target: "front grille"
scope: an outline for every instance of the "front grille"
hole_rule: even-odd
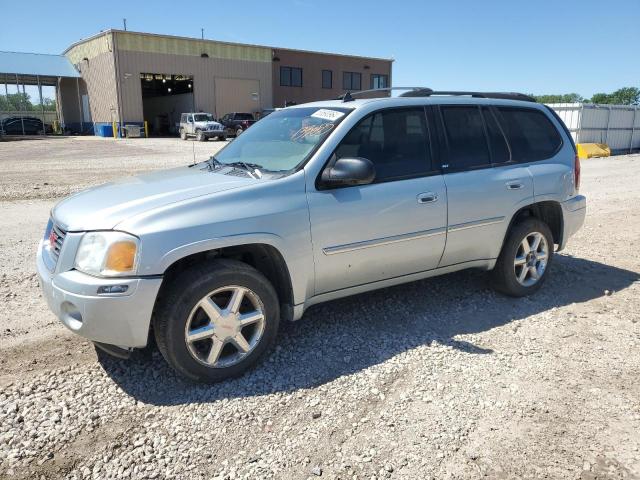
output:
[[[66,232],[53,223],[52,227],[52,231],[50,237],[50,250],[52,258],[56,261],[58,260],[63,243],[66,236]]]

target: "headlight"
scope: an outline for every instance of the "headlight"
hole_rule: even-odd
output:
[[[89,232],[84,235],[78,248],[75,259],[75,268],[87,274],[103,276],[124,276],[134,274],[137,268],[139,241],[137,237],[122,232],[108,231]]]

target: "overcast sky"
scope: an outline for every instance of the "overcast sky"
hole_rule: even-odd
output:
[[[640,86],[640,0],[472,1],[400,1],[388,2],[364,1],[304,0],[264,1],[244,0],[237,2],[218,0],[196,1],[119,1],[99,2],[67,0],[60,2],[36,0],[24,4],[6,0],[1,3],[4,17],[0,29],[0,50],[46,53],[60,53],[73,42],[108,28],[122,28],[122,16],[127,17],[128,30],[185,36],[199,37],[201,28],[205,28],[205,38],[238,42],[390,58],[395,58],[392,83],[396,86],[426,86],[438,89],[493,90],[519,91],[533,94],[575,92],[587,97],[596,92],[607,92],[625,86]]]

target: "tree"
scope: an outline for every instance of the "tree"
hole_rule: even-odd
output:
[[[37,112],[41,110],[40,102],[32,103],[30,95],[25,93],[14,93],[6,95],[0,95],[0,111],[32,111]],[[56,111],[56,100],[48,98],[43,98],[43,106],[45,111]]]
[[[584,100],[582,96],[576,93],[570,93],[568,94],[555,94],[534,96],[535,100],[541,103],[578,103]]]
[[[633,87],[623,87],[610,94],[602,93],[594,94],[591,99],[591,103],[606,104],[631,105],[640,105],[640,89]]]

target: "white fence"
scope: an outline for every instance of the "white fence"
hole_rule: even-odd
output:
[[[640,149],[640,106],[588,104],[582,103],[559,103],[548,105],[555,110],[568,127],[576,143],[606,143],[612,151],[619,153],[632,151]]]

